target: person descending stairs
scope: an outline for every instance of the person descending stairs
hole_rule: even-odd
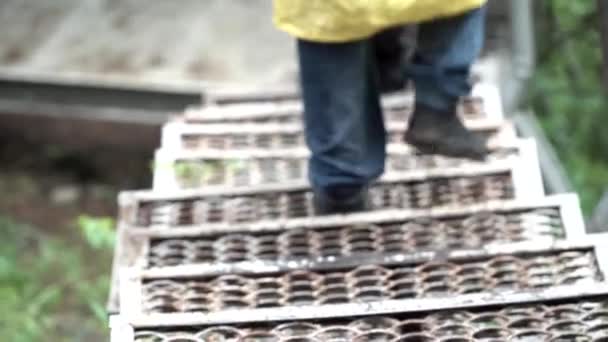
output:
[[[608,341],[608,235],[587,236],[577,195],[569,194],[545,196],[535,141],[518,137],[513,124],[502,113],[498,86],[479,74],[470,88],[468,71],[482,46],[483,0],[441,1],[400,1],[403,12],[384,11],[382,16],[366,16],[376,4],[397,6],[397,2],[276,0],[276,24],[299,38],[302,94],[241,93],[240,101],[223,102],[220,95],[210,96],[204,106],[190,108],[172,118],[163,128],[162,145],[156,154],[153,190],[121,192],[118,235],[109,305],[112,342],[177,341],[443,341]],[[368,37],[393,24],[433,18],[435,23],[424,23],[420,35],[429,38],[419,48],[409,69],[416,88],[380,97]],[[417,8],[418,17],[407,17],[405,7]],[[325,16],[309,16],[307,11],[325,9]],[[363,17],[370,19],[368,26],[360,24]],[[337,15],[352,12],[359,16]]]

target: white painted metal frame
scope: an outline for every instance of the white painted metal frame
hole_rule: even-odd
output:
[[[486,82],[480,82],[475,85],[472,92],[472,97],[478,97],[483,99],[484,103],[484,110],[488,118],[503,119],[505,118],[500,92],[500,90],[497,85],[492,83]]]

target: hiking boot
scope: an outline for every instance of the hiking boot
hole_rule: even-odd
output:
[[[368,191],[367,187],[361,188],[352,188],[346,187],[344,188],[334,188],[328,191],[322,192],[314,191],[314,206],[315,214],[319,216],[338,214],[344,214],[355,213],[365,211],[370,209]]]
[[[467,129],[456,114],[456,110],[442,112],[417,104],[414,113],[411,118],[409,126],[404,138],[405,142],[413,146],[421,152],[427,154],[436,154],[458,158],[465,158],[483,161],[488,153],[485,139]]]

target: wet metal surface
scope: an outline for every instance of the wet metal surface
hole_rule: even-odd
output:
[[[435,250],[482,247],[488,244],[515,242],[543,238],[564,238],[565,232],[558,208],[545,208],[507,213],[480,213],[459,218],[429,219],[419,219],[398,223],[348,225],[321,229],[302,228],[285,231],[278,231],[262,233],[242,232],[228,233],[186,238],[153,238],[146,258],[148,267],[162,267],[193,264],[211,263],[225,263],[284,260],[304,258],[343,257],[376,252],[381,253],[413,253],[417,251],[431,248]]]
[[[199,108],[191,108],[184,113],[183,118],[190,123],[246,123],[297,123],[302,121],[303,108],[300,101],[274,101],[243,104],[228,106],[206,106]],[[408,118],[412,111],[413,93],[406,93],[400,96],[386,97],[383,102],[384,113],[386,121],[405,122]],[[463,98],[458,109],[461,117],[468,119],[479,119],[487,116],[483,98],[478,96]]]
[[[384,100],[389,146],[386,173],[370,190],[371,211],[357,215],[314,217],[312,193],[306,179],[308,153],[304,148],[301,103],[294,98],[228,106],[209,97],[204,108],[188,110],[163,128],[163,145],[155,161],[168,163],[175,170],[155,178],[155,191],[121,193],[121,253],[119,257],[121,322],[113,325],[117,341],[159,342],[256,341],[314,342],[319,341],[412,341],[462,342],[473,341],[563,342],[570,341],[608,342],[608,303],[596,298],[608,295],[605,241],[578,240],[583,225],[577,200],[562,198],[563,202],[544,199],[533,142],[516,141],[514,127],[487,113],[489,108],[498,113],[496,97],[463,99],[459,111],[469,128],[488,136],[492,152],[485,164],[418,154],[403,145],[402,138],[411,110],[411,96]],[[528,205],[515,205],[516,201],[527,200]],[[118,292],[114,292],[114,303],[118,303]]]
[[[170,179],[157,173],[154,186],[162,188],[170,184],[181,189],[190,189],[208,186],[225,186],[229,187],[299,181],[306,180],[308,173],[308,155],[298,150],[292,150],[291,155],[284,155],[253,157],[241,152],[240,157],[236,157],[238,150],[225,151],[225,155],[234,155],[234,158],[206,155],[181,158],[178,153],[176,158],[163,163],[163,159],[157,159],[158,168],[172,168],[170,173],[166,173]],[[488,156],[486,161],[476,161],[432,155],[427,155],[405,150],[389,152],[385,165],[386,173],[390,173],[426,169],[449,168],[469,166],[478,166],[487,163],[498,162],[521,156],[521,148],[525,147],[506,147],[494,149]],[[169,157],[177,154],[171,151],[162,151],[162,155],[157,152],[157,158]],[[287,154],[290,150],[281,151]]]
[[[206,126],[206,132],[185,132],[180,135],[181,143],[180,148],[186,151],[203,150],[233,150],[256,149],[281,149],[299,147],[304,146],[305,137],[300,125],[281,125],[265,126],[264,124],[240,126],[242,124],[235,124],[231,125],[210,125]],[[406,129],[405,121],[392,124],[387,124],[387,143],[402,143],[404,134]],[[499,134],[499,127],[480,127],[477,131],[486,138],[493,138]]]
[[[608,340],[608,298],[594,300],[585,300],[573,303],[509,306],[490,310],[464,311],[449,311],[419,315],[404,315],[378,316],[333,320],[305,321],[268,324],[246,324],[238,326],[190,327],[186,329],[144,329],[135,331],[135,342],[172,342],[183,341],[200,342],[215,341],[316,342],[328,341],[387,342],[425,341],[434,342],[500,341],[521,342],[579,342],[604,342]]]
[[[135,203],[134,222],[129,223],[142,227],[161,225],[173,226],[223,222],[248,222],[266,219],[282,219],[313,216],[312,191],[302,188],[293,188],[292,190],[278,191],[265,190],[256,193],[243,190],[242,194],[220,193],[192,199],[144,201]],[[471,176],[440,177],[423,180],[407,180],[376,183],[370,190],[371,205],[374,210],[393,208],[426,208],[446,206],[457,206],[502,199],[506,200],[515,198],[515,193],[512,175],[508,172]],[[123,208],[124,212],[134,208]]]
[[[185,278],[159,279],[142,280],[141,308],[144,313],[211,312],[242,308],[270,308],[292,306],[375,302],[389,300],[446,297],[461,294],[469,294],[489,292],[540,289],[562,285],[591,284],[603,279],[592,250],[547,251],[528,254],[499,255],[468,259],[433,260],[401,265],[378,265],[370,264],[336,270],[299,270],[267,274],[231,274],[208,277],[194,277],[184,274]]]

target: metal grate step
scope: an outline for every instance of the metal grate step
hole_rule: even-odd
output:
[[[302,125],[298,123],[286,124],[207,124],[195,125],[178,122],[171,122],[163,127],[162,136],[162,148],[170,150],[197,151],[212,151],[266,149],[278,149],[301,148],[305,146],[305,139]],[[516,137],[515,130],[511,124],[506,124],[500,120],[483,119],[474,121],[466,122],[468,127],[489,139],[490,144],[513,141]],[[387,133],[387,142],[391,144],[403,144],[403,136],[407,128],[405,121],[393,123],[388,123],[386,127]]]
[[[493,153],[482,163],[419,154],[401,142],[411,110],[411,94],[384,99],[389,144],[386,173],[370,190],[372,211],[361,214],[314,217],[311,189],[306,180],[308,152],[304,147],[301,103],[294,98],[228,105],[219,101],[177,117],[163,128],[162,148],[156,154],[154,191],[125,192],[120,195],[119,241],[116,249],[110,309],[121,313],[112,319],[113,341],[301,341],[428,341],[449,342],[472,341],[608,341],[608,236],[587,237],[576,196],[545,197],[534,142],[517,139],[513,125],[503,121],[497,88],[478,83],[474,96],[463,101],[458,110],[469,128],[486,135]]]
[[[339,265],[335,270],[319,269],[301,269],[276,273],[240,275],[233,273],[216,276],[197,277],[184,272],[181,279],[176,279],[177,274],[170,277],[142,281],[142,309],[144,313],[211,312],[241,308],[262,308],[350,303],[432,297],[442,297],[461,294],[511,290],[518,290],[584,283],[601,279],[592,252],[574,250],[491,257],[481,257],[475,261],[467,260],[430,261],[393,266],[374,264],[366,264],[361,266]],[[390,260],[388,255],[382,258]]]
[[[460,248],[477,248],[515,242],[578,238],[584,235],[582,215],[577,197],[573,195],[559,195],[536,200],[494,202],[448,209],[387,211],[343,216],[295,219],[284,222],[269,221],[257,223],[229,224],[207,224],[200,226],[172,227],[168,226],[155,228],[130,226],[120,226],[114,269],[136,266],[146,269],[164,268],[169,270],[181,266],[196,265],[210,269],[233,269],[260,268],[254,264],[259,261],[287,263],[297,259],[321,260],[325,258],[343,258],[356,257],[363,259],[371,250],[389,254],[407,253]],[[114,278],[110,306],[113,312],[118,312],[118,279]]]
[[[608,338],[608,297],[604,296],[597,298],[582,298],[578,300],[555,303],[505,306],[489,309],[450,311],[412,315],[393,315],[358,317],[333,320],[319,320],[288,322],[271,324],[247,324],[235,326],[214,326],[154,328],[131,329],[124,335],[130,335],[124,342],[150,342],[189,341],[196,342],[219,341],[269,341],[284,342],[293,341],[310,342],[333,341],[379,342],[400,341],[435,341],[439,342],[498,341],[528,342],[543,341],[568,342],[576,341],[605,342]]]
[[[197,123],[217,123],[221,122],[278,123],[300,122],[303,111],[303,107],[297,96],[285,96],[273,99],[250,102],[222,100],[229,97],[219,95],[214,102],[214,96],[209,96],[208,106],[200,108],[191,108],[185,111],[181,117],[185,121],[192,124]],[[478,83],[474,86],[472,96],[463,98],[459,107],[459,112],[462,117],[472,119],[493,117],[501,120],[503,116],[498,88],[488,83]],[[393,119],[404,122],[408,114],[412,109],[414,97],[413,92],[408,91],[398,95],[390,95],[383,98],[382,105],[389,121]],[[243,98],[243,93],[235,97]]]
[[[287,185],[273,185],[232,188],[209,189],[160,193],[151,191],[125,192],[120,195],[121,216],[120,220],[127,224],[145,227],[191,225],[226,222],[234,223],[267,220],[277,220],[313,216],[312,193],[306,182]],[[509,163],[483,166],[403,173],[392,177],[385,177],[370,188],[371,207],[375,210],[392,208],[407,209],[418,209],[447,206],[458,206],[497,200],[505,200],[517,198],[540,198],[543,193],[542,186],[529,177],[527,165]]]
[[[158,191],[180,189],[191,189],[214,186],[230,187],[302,181],[307,180],[309,152],[303,148],[282,150],[268,150],[260,149],[245,151],[238,150],[190,152],[159,149],[156,154],[154,173],[154,189]],[[533,171],[534,164],[539,166],[536,147],[533,140],[515,140],[509,142],[493,145],[491,154],[483,161],[476,161],[432,155],[421,154],[403,145],[389,145],[387,149],[388,154],[385,169],[385,176],[415,170],[427,170],[460,167],[473,167],[492,163],[510,161],[514,163],[522,163],[529,166],[531,178],[534,174],[540,181],[540,167]]]
[[[151,240],[147,256],[148,262],[147,266],[152,268],[196,264],[220,264],[262,261],[285,261],[304,258],[309,259],[337,258],[374,253],[413,253],[417,251],[479,247],[489,243],[519,241],[543,237],[550,238],[561,238],[560,232],[563,228],[557,211],[540,209],[512,214],[502,214],[483,213],[456,220],[441,221],[429,219],[412,220],[401,224],[377,225],[360,225],[321,229],[293,229],[283,232],[253,233],[230,233],[194,238],[159,238]]]
[[[261,274],[248,269],[212,274],[196,267],[184,268],[177,272],[158,270],[141,271],[130,269],[121,284],[121,302],[125,304],[124,316],[138,321],[159,322],[182,321],[192,324],[235,324],[249,322],[318,319],[339,319],[344,317],[434,310],[513,302],[519,299],[549,300],[564,296],[583,295],[588,291],[606,290],[606,241],[604,237],[585,241],[526,243],[498,246],[481,250],[463,250],[450,252],[395,256],[377,255],[363,265],[357,260],[293,266],[294,270],[278,270],[271,267]]]

